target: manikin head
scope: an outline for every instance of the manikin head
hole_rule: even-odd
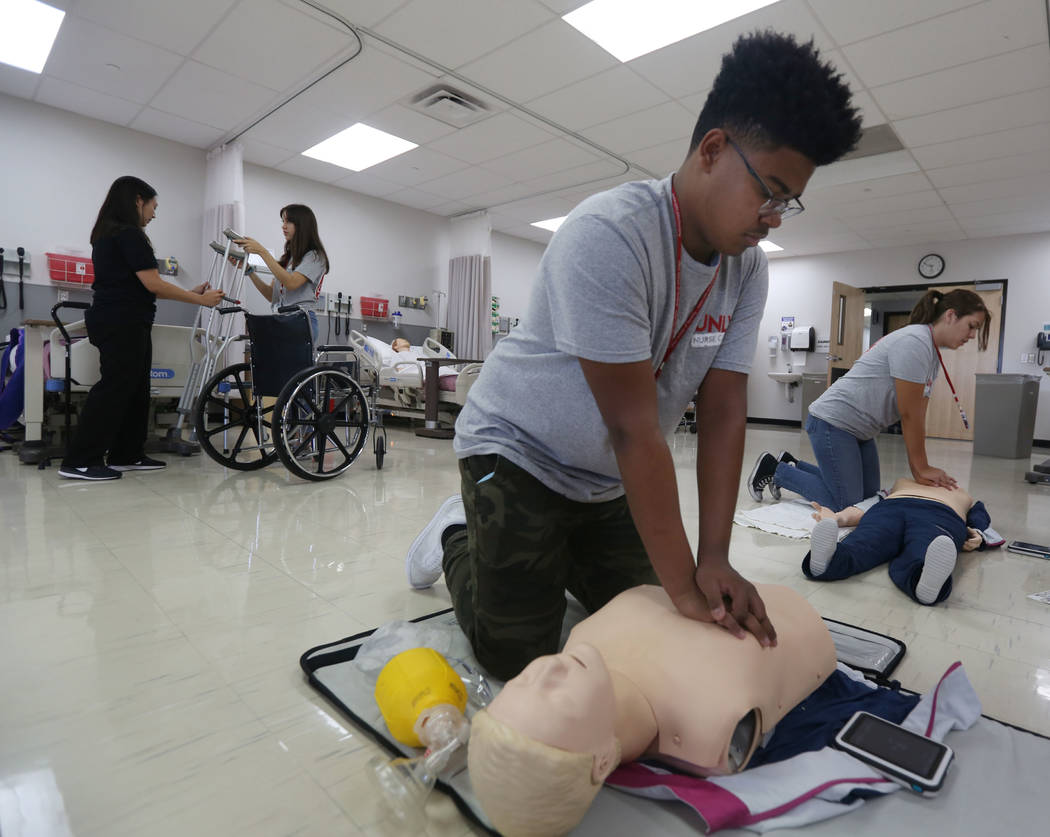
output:
[[[411,344],[406,338],[398,337],[393,340],[391,344],[392,349],[396,352],[407,352],[411,350]]]
[[[614,729],[616,711],[611,677],[599,652],[590,645],[578,644],[569,652],[537,658],[507,684],[488,707],[473,717],[468,755],[469,770],[474,791],[494,826],[507,837],[567,833],[583,818],[604,780],[620,762],[620,747]]]
[[[850,90],[834,67],[823,61],[812,43],[798,44],[792,36],[767,31],[741,36],[727,53],[696,124],[688,153],[674,180],[682,212],[683,242],[693,257],[706,260],[714,252],[736,256],[755,244],[786,217],[802,210],[799,198],[816,166],[833,163],[857,144],[861,131],[860,113],[850,105]]]

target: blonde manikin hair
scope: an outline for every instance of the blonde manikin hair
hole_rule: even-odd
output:
[[[577,753],[559,749],[540,742],[491,717],[487,711],[480,711],[473,716],[468,753],[468,768],[475,796],[496,829],[507,837],[543,837],[566,834],[582,820],[607,775],[618,765],[620,757],[619,741],[615,746],[615,754],[606,754],[596,766],[593,754]]]

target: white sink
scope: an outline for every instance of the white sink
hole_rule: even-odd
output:
[[[803,374],[794,372],[769,372],[768,375],[771,379],[779,383],[790,384],[796,384],[800,382]]]

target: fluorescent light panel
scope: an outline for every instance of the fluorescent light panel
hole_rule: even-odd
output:
[[[361,171],[389,159],[416,148],[416,144],[361,123],[357,123],[304,151],[303,155],[354,171]]]
[[[5,29],[4,37],[0,41],[0,62],[38,74],[42,72],[60,28],[65,12],[35,0],[0,0],[0,17]]]
[[[772,4],[775,0],[723,0],[719,3],[701,0],[593,0],[579,8],[563,16],[564,20],[622,62],[628,61]]]
[[[567,216],[563,216],[530,223],[532,224],[530,225],[554,232],[558,229],[565,220]]]
[[[761,240],[758,246],[766,253],[783,251],[783,248],[768,240]]]

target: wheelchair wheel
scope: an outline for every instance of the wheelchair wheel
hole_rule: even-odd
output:
[[[275,442],[277,454],[290,471],[303,479],[321,481],[338,476],[352,464],[364,447],[369,427],[369,409],[363,392],[351,375],[339,369],[326,367],[313,367],[297,373],[285,386],[274,407]]]
[[[385,454],[385,432],[382,434],[376,433],[374,438],[375,442],[374,449],[375,447],[376,464],[377,470],[381,470],[383,466],[383,462]]]
[[[207,383],[197,402],[195,425],[198,441],[206,454],[221,465],[238,470],[248,471],[262,468],[277,460],[271,423],[273,408],[265,406],[256,396],[250,380],[250,364],[240,363],[220,370]]]

